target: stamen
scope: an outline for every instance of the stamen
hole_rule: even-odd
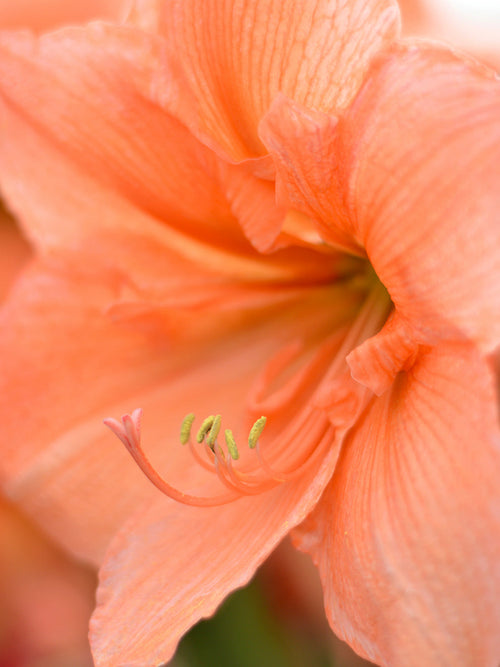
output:
[[[239,453],[232,431],[229,429],[225,429],[225,439],[227,448],[230,455],[233,460],[239,460]]]
[[[248,442],[249,448],[257,452],[256,466],[245,472],[234,469],[232,462],[238,460],[240,456],[233,432],[229,429],[225,430],[226,452],[219,444],[217,439],[221,428],[221,415],[209,416],[203,422],[196,437],[208,457],[208,461],[204,460],[194,444],[191,435],[195,414],[189,413],[183,420],[180,431],[180,440],[183,445],[188,444],[195,460],[206,470],[216,475],[221,483],[228,489],[229,493],[212,497],[200,497],[185,493],[168,484],[155,470],[145,455],[140,445],[142,410],[136,410],[130,415],[123,415],[120,422],[110,418],[105,420],[105,424],[121,439],[139,467],[152,483],[167,496],[184,504],[198,506],[215,506],[229,503],[244,495],[256,495],[270,490],[282,483],[294,479],[311,460],[310,454],[288,462],[284,470],[278,470],[271,466],[262,455],[259,440],[268,419],[264,415],[256,420],[249,433]],[[291,441],[287,437],[273,454],[275,464],[290,449]],[[321,445],[323,441],[317,430],[322,431],[321,423],[313,421],[313,429],[320,437]],[[310,420],[303,416],[301,428],[305,428]],[[313,460],[322,452],[315,448]]]
[[[262,433],[268,419],[264,416],[261,416],[254,424],[251,429],[248,440],[248,444],[250,449],[254,449],[256,446],[259,438]]]
[[[221,425],[221,415],[216,415],[212,423],[210,430],[206,439],[206,441],[210,448],[214,451],[217,438],[220,431]]]
[[[180,440],[182,445],[186,445],[190,440],[192,424],[193,424],[195,417],[195,413],[189,413],[184,419],[181,426],[180,435]]]
[[[201,444],[204,439],[206,434],[211,428],[215,418],[212,414],[203,421],[199,430],[196,437],[197,442]]]

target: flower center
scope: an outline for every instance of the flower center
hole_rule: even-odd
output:
[[[249,432],[247,445],[244,451],[237,443],[232,430],[226,427],[221,438],[222,415],[211,415],[204,419],[193,438],[194,413],[187,414],[180,427],[180,442],[188,448],[196,464],[219,481],[226,492],[211,496],[198,496],[184,493],[167,482],[152,466],[141,446],[141,429],[142,409],[123,416],[120,421],[110,418],[103,421],[123,443],[143,473],[165,495],[184,504],[198,506],[215,506],[235,501],[243,496],[256,495],[299,478],[309,466],[318,465],[335,440],[338,423],[331,413],[344,411],[344,424],[353,423],[365,406],[371,395],[370,390],[352,380],[345,360],[347,355],[361,343],[380,330],[388,315],[390,301],[380,283],[370,290],[364,303],[348,330],[343,335],[339,344],[338,337],[324,343],[317,352],[317,359],[310,360],[303,372],[298,372],[288,384],[289,391],[283,392],[283,410],[290,412],[289,406],[302,396],[301,407],[286,421],[278,436],[265,438],[266,416],[257,418]],[[268,414],[276,412],[276,395],[262,402],[261,409]],[[346,401],[339,386],[339,377],[350,385],[352,394]],[[311,381],[315,387],[311,393]]]

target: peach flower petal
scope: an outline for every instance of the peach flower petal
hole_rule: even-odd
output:
[[[363,247],[382,282],[386,286],[398,311],[413,329],[416,340],[433,343],[441,338],[471,337],[489,352],[498,344],[500,333],[500,232],[497,178],[500,159],[500,85],[492,71],[450,52],[423,44],[397,46],[377,60],[365,85],[337,126],[326,114],[312,114],[283,99],[260,128],[264,141],[275,152],[282,197],[285,191],[294,205],[319,218],[319,228],[327,239],[347,234]],[[285,113],[286,126],[295,125],[292,142],[279,131],[277,121]],[[312,141],[317,148],[313,170],[308,152]]]
[[[118,21],[126,15],[131,0],[18,0],[14,2],[10,0],[0,0],[0,29],[29,28],[39,32],[51,30],[67,25],[82,23],[97,19],[104,19]]]
[[[496,665],[500,654],[498,598],[500,594],[500,511],[498,491],[500,440],[496,397],[490,369],[472,346],[456,343],[422,351],[411,372],[399,375],[391,390],[371,404],[363,419],[346,439],[334,475],[319,505],[294,536],[297,546],[311,553],[320,570],[325,592],[326,608],[332,628],[362,655],[379,664],[412,667],[424,665]]]
[[[293,526],[302,521],[317,501],[332,472],[338,450],[333,441],[329,453],[322,461],[320,467],[307,472],[298,481],[285,484],[268,493],[241,499],[229,505],[202,509],[183,506],[161,497],[148,507],[140,510],[124,527],[112,543],[101,571],[96,610],[91,622],[91,642],[97,667],[110,667],[124,663],[131,667],[164,663],[172,656],[182,635],[200,619],[211,615],[229,592],[247,583],[259,566]]]
[[[151,341],[140,331],[118,325],[105,315],[105,308],[115,294],[116,287],[103,271],[94,275],[34,265],[16,284],[2,310],[1,342],[2,346],[0,406],[3,450],[0,472],[5,492],[34,515],[49,533],[59,538],[66,544],[77,543],[76,551],[86,557],[101,550],[112,532],[124,518],[123,512],[132,510],[133,502],[106,481],[114,458],[115,449],[100,438],[102,410],[119,399],[125,400],[146,385],[156,382],[164,375],[167,362],[158,352],[158,342]],[[106,503],[107,512],[102,512],[98,490],[113,496],[117,504]]]
[[[337,130],[338,120],[336,116],[305,108],[279,93],[273,102],[268,112],[259,124],[259,135],[275,159],[277,172],[276,191],[277,203],[283,207],[291,206],[315,219],[321,237],[331,245],[346,252],[364,257],[364,250],[353,234],[344,204],[342,189],[345,167],[349,159],[348,155],[337,153]]]
[[[133,29],[96,24],[83,29],[67,29],[37,39],[26,33],[2,33],[0,37],[0,115],[3,127],[0,170],[3,191],[10,205],[30,235],[41,245],[50,246],[72,242],[77,245],[82,234],[111,227],[142,229],[155,226],[122,211],[128,205],[188,234],[195,234],[199,240],[212,238],[215,231],[223,233],[222,238],[236,246],[244,242],[216,183],[216,159],[177,121],[148,99],[152,78],[159,65],[161,47],[158,39]]]
[[[371,58],[398,35],[399,15],[397,5],[393,0],[358,0],[342,4],[334,0],[297,0],[284,6],[282,0],[209,0],[174,0],[158,5],[160,33],[167,39],[168,66],[158,83],[158,96],[167,109],[180,119],[207,145],[230,161],[238,161],[262,155],[265,149],[257,133],[258,123],[279,91],[302,104],[327,111],[346,107],[361,84]]]

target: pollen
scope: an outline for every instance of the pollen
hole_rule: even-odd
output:
[[[267,420],[266,416],[262,416],[256,420],[251,429],[249,435],[248,440],[248,444],[250,449],[254,449],[256,446],[266,424]]]
[[[190,413],[186,415],[181,425],[180,434],[180,440],[182,445],[186,445],[189,441],[191,434],[191,430],[195,417],[195,413]]]
[[[239,460],[239,452],[232,431],[229,429],[225,429],[225,438],[227,449],[230,455],[233,460]]]
[[[215,417],[216,416],[212,415],[206,418],[205,418],[200,427],[197,434],[196,439],[197,443],[202,443],[207,433],[211,430]]]
[[[217,456],[224,458],[224,451],[218,443],[218,438],[221,428],[221,414],[217,415],[210,415],[204,419],[196,435],[196,442],[201,445],[204,441],[207,447]],[[268,419],[262,415],[253,425],[250,430],[248,438],[248,444],[250,449],[256,449],[260,437]],[[180,434],[180,440],[183,445],[190,443],[192,449],[191,432],[195,417],[194,413],[189,413],[185,417],[181,425]],[[225,437],[226,450],[232,460],[237,461],[240,457],[237,444],[231,429],[225,429],[224,435]]]
[[[216,415],[214,418],[209,431],[207,435],[206,441],[210,448],[214,451],[218,435],[220,431],[221,425],[221,415]]]

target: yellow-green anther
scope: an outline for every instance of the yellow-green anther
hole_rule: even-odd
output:
[[[266,424],[267,420],[266,416],[261,416],[254,424],[251,429],[248,440],[248,444],[250,449],[252,449],[256,447],[259,438]]]
[[[207,443],[213,451],[215,443],[221,427],[221,415],[216,415],[213,421],[209,432],[207,436]]]
[[[182,445],[187,444],[190,438],[191,430],[195,417],[194,413],[190,413],[186,415],[181,425],[180,436],[180,441]]]
[[[225,429],[225,439],[228,451],[230,455],[233,460],[239,460],[239,454],[237,446],[232,432],[230,429]]]
[[[197,434],[196,439],[198,443],[202,443],[206,434],[211,428],[215,418],[212,414],[203,421]]]

